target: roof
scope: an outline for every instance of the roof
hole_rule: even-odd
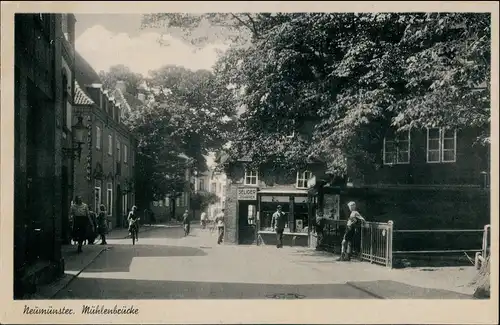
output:
[[[91,105],[95,103],[80,86],[78,82],[78,81],[75,80],[75,91],[74,104],[77,105]]]
[[[75,50],[75,79],[84,87],[96,83],[102,83],[98,74],[86,60]]]

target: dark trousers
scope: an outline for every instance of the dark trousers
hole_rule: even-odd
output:
[[[277,248],[279,248],[283,247],[283,235],[284,229],[276,229],[277,243]]]
[[[218,227],[218,237],[217,242],[218,244],[222,243],[222,242],[224,238],[224,227]]]
[[[184,224],[184,228],[185,236],[187,236],[189,234],[190,230],[190,224]]]
[[[74,218],[73,231],[73,235],[74,239],[78,242],[78,252],[81,252],[83,243],[85,241],[87,234],[88,229],[90,226],[88,219],[86,216],[75,216]]]

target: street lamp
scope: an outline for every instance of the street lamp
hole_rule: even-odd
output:
[[[83,123],[83,117],[78,115],[78,120],[76,124],[72,127],[72,131],[73,139],[71,148],[62,148],[63,154],[64,156],[72,159],[73,160],[77,158],[80,160],[81,158],[82,146],[85,141],[84,141],[86,129],[85,125]]]

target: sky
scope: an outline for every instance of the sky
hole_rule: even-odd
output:
[[[149,71],[170,64],[179,65],[192,70],[205,69],[210,70],[217,59],[217,50],[227,49],[224,45],[215,42],[201,49],[196,48],[185,42],[173,32],[166,34],[159,30],[141,30],[141,14],[76,14],[76,49],[90,64],[98,72],[102,70],[107,71],[111,65],[123,64],[129,67],[132,71],[147,76]],[[159,39],[167,45],[161,45]]]

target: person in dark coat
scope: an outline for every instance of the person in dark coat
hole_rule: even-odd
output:
[[[106,208],[102,203],[99,208],[99,213],[97,217],[97,224],[98,234],[100,235],[101,241],[101,245],[105,245],[108,243],[106,242],[107,226]]]
[[[75,196],[75,202],[71,208],[70,213],[71,218],[73,222],[73,235],[78,243],[77,253],[82,253],[82,246],[86,236],[88,227],[93,227],[93,223],[90,216],[90,212],[88,207],[82,200],[81,196]],[[91,230],[94,231],[94,229]]]

